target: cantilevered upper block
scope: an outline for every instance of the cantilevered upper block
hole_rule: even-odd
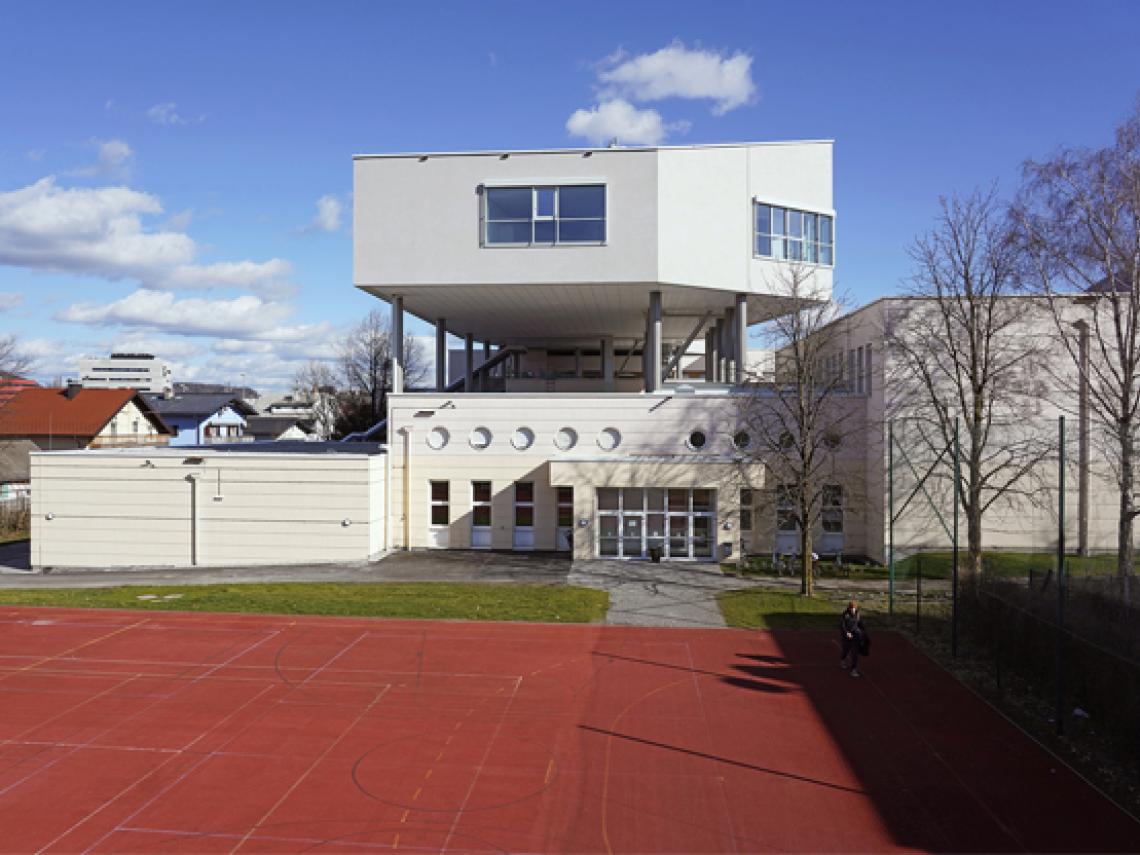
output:
[[[811,269],[813,292],[829,294],[835,253],[831,142],[814,141],[702,146],[356,156],[354,164],[354,280],[357,286],[386,299],[401,294],[409,311],[427,319],[446,317],[450,328],[462,328],[487,337],[636,333],[643,325],[648,291],[661,290],[666,312],[720,312],[736,293],[748,294],[750,319],[759,320],[776,310],[772,297],[783,294],[789,265]]]

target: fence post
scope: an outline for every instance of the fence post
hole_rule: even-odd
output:
[[[959,511],[960,489],[959,429],[960,417],[955,417],[953,443],[954,462],[953,469],[954,483],[953,504],[952,596],[951,647],[952,657],[957,658],[958,648],[959,562]]]
[[[889,615],[893,616],[894,610],[894,589],[895,571],[894,548],[894,502],[893,479],[893,459],[894,443],[893,418],[888,423],[888,511],[889,515],[888,532],[888,604]]]
[[[921,616],[922,594],[922,570],[921,553],[916,558],[916,635],[919,635],[921,631]]]
[[[1065,418],[1062,414],[1059,418],[1058,427],[1059,454],[1058,485],[1058,534],[1057,557],[1057,613],[1055,667],[1056,704],[1055,715],[1057,736],[1064,735],[1064,675],[1063,670],[1064,638],[1065,540]]]

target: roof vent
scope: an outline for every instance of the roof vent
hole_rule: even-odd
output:
[[[67,399],[74,399],[83,388],[82,384],[74,381],[69,381],[63,393]]]

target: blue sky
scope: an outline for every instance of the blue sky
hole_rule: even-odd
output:
[[[567,129],[574,112],[618,100],[629,109],[620,114],[581,114],[573,128],[593,132],[608,121],[668,144],[828,137],[836,140],[837,288],[862,303],[897,290],[910,268],[906,247],[931,221],[941,195],[998,182],[1012,192],[1023,159],[1044,156],[1060,144],[1103,145],[1140,94],[1140,2],[865,3],[659,2],[587,7],[529,3],[0,3],[4,40],[0,61],[0,333],[17,333],[43,379],[75,373],[79,356],[129,348],[153,351],[174,361],[178,378],[282,387],[307,358],[329,358],[336,335],[378,303],[351,287],[351,154],[361,152],[574,146],[589,141]]]

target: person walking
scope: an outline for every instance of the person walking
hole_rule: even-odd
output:
[[[858,663],[865,633],[865,629],[860,614],[857,601],[852,598],[841,616],[840,622],[841,638],[841,651],[840,667],[846,669],[850,668],[851,677],[859,677]]]

